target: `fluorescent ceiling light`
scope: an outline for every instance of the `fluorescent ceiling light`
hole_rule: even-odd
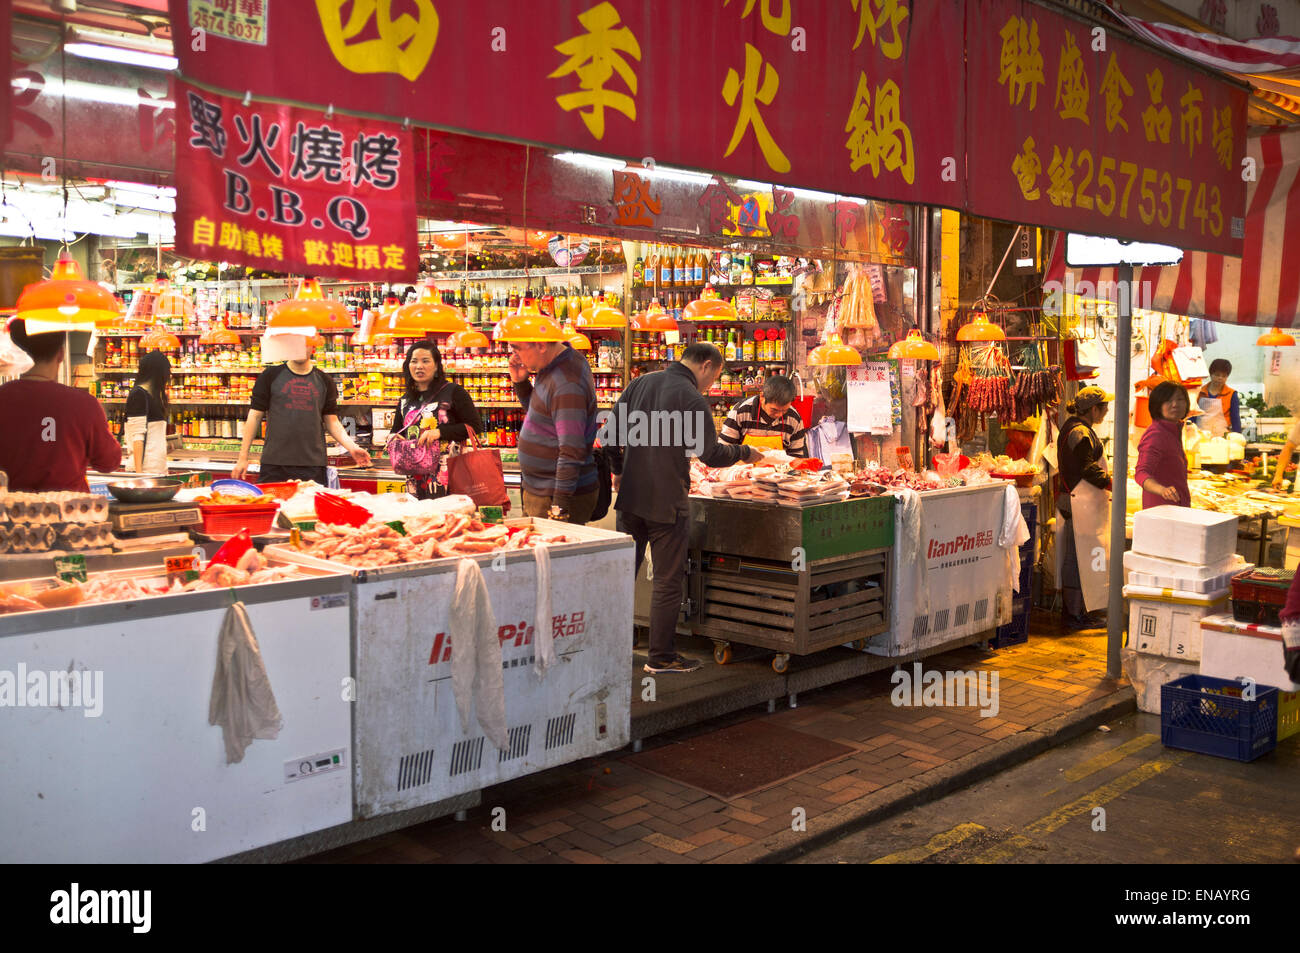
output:
[[[469,233],[495,230],[496,226],[473,225],[464,223],[448,221],[438,221],[422,220],[419,225],[419,230],[424,231],[459,233]]]
[[[157,196],[175,197],[177,193],[175,187],[158,187],[140,183],[123,181],[110,180],[103,182],[103,185],[116,191],[131,192]]]
[[[660,165],[656,165],[653,169],[628,164],[623,160],[583,153],[566,152],[553,155],[556,160],[586,168],[633,172],[647,178],[702,183],[711,182],[713,175],[706,173],[702,173]]]
[[[163,196],[150,196],[138,193],[124,193],[116,192],[104,200],[109,204],[123,208],[138,209],[159,212],[175,213],[176,208],[176,199]]]
[[[65,45],[66,52],[79,57],[166,71],[175,70],[178,64],[177,58],[173,56],[78,42],[72,42]]]
[[[866,200],[850,196],[840,195],[825,192],[750,180],[736,180],[734,184],[739,188],[768,191],[775,187],[791,193],[798,197],[829,202],[845,201],[862,206],[866,205]]]
[[[134,107],[143,104],[166,109],[174,108],[174,101],[167,99],[144,99],[134,90],[74,81],[64,82],[58,78],[47,76],[42,94],[56,97],[63,96],[67,99],[80,101],[97,102]],[[18,92],[25,92],[31,85],[30,78],[23,76],[12,78],[11,87]]]

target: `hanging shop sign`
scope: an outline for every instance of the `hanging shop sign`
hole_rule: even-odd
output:
[[[415,196],[415,161],[410,132],[396,125],[280,105],[242,102],[177,82],[177,195],[176,242],[180,254],[282,272],[383,281],[412,280],[418,272]]]
[[[969,209],[979,215],[1085,233],[1120,237],[1240,256],[1243,251],[1247,90],[1120,37],[1117,32],[1023,0],[991,0],[967,6],[968,64]]]
[[[843,257],[904,266],[915,263],[915,209],[909,205],[852,198],[727,177],[625,162],[584,153],[558,152],[454,133],[420,129],[415,132],[417,163],[417,205],[421,214],[436,219],[479,222],[555,232],[607,236],[630,241],[720,245],[738,241],[792,256]]]
[[[182,76],[215,88],[393,117],[478,135],[640,160],[855,196],[960,207],[964,199],[961,164],[964,153],[962,3],[957,0],[904,0],[793,4],[788,0],[660,0],[654,4],[625,0],[515,0],[501,4],[422,0],[404,5],[339,1],[261,3],[256,24],[204,26],[216,4],[171,0],[170,13],[177,35],[203,40],[176,44]],[[776,205],[761,213],[790,214]]]

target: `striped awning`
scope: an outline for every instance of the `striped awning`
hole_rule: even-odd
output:
[[[1269,132],[1248,137],[1247,154],[1255,160],[1255,180],[1248,180],[1243,255],[1240,259],[1202,252],[1188,252],[1178,266],[1136,268],[1134,278],[1138,290],[1134,305],[1150,310],[1243,325],[1296,327],[1300,300],[1300,129]],[[1064,235],[1058,235],[1052,246],[1046,279],[1074,289],[1112,288],[1117,277],[1113,268],[1066,269],[1064,258]]]

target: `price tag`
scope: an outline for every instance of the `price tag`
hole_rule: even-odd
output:
[[[405,492],[406,486],[405,481],[395,481],[379,480],[377,483],[376,492],[381,493],[398,493]]]
[[[290,532],[290,545],[297,550],[302,550],[302,532],[300,528],[295,525]]]
[[[54,561],[55,573],[64,583],[86,583],[88,579],[84,554],[71,554],[63,557],[56,557]]]
[[[167,582],[169,586],[178,581],[185,583],[198,578],[199,561],[193,554],[181,556],[165,557],[165,567]]]

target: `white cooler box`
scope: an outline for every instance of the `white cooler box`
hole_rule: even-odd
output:
[[[1202,674],[1227,679],[1252,678],[1257,684],[1272,686],[1283,692],[1300,692],[1300,684],[1291,681],[1284,668],[1281,628],[1238,622],[1228,613],[1206,616],[1201,621],[1203,640]]]
[[[1175,590],[1196,593],[1210,593],[1229,588],[1231,579],[1234,575],[1252,570],[1256,567],[1235,553],[1227,559],[1211,565],[1199,565],[1143,555],[1131,551],[1124,553],[1124,567],[1128,571],[1127,580],[1130,586]]]
[[[1204,617],[1225,611],[1230,590],[1224,589],[1208,594],[1134,586],[1126,586],[1123,591],[1129,606],[1128,645],[1141,654],[1161,656],[1183,661],[1198,662],[1202,655],[1202,635],[1201,622]]]
[[[1238,519],[1235,515],[1215,513],[1178,506],[1166,505],[1140,511],[1134,517],[1132,548],[1138,554],[1197,565],[1214,565],[1224,562],[1236,552]]]
[[[1140,654],[1132,648],[1126,647],[1121,652],[1124,672],[1133,686],[1136,694],[1137,707],[1143,712],[1160,715],[1161,686],[1186,675],[1198,673],[1199,667],[1197,663],[1150,655]]]

